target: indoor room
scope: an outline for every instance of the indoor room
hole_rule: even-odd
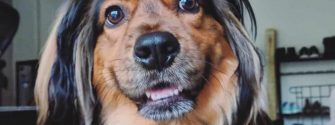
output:
[[[335,0],[190,0],[32,0],[0,0],[0,125],[87,124],[118,124],[122,125],[133,124],[173,124],[244,125],[335,125]]]

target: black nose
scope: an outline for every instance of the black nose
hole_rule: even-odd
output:
[[[150,32],[152,33],[147,33],[143,35],[138,38],[135,44],[134,50],[134,54],[136,62],[140,64],[145,68],[149,70],[158,69],[156,70],[161,70],[165,68],[170,66],[179,52],[180,50],[180,46],[176,37],[172,34],[168,32]]]

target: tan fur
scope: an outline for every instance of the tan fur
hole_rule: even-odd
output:
[[[162,4],[156,5],[160,10],[152,15],[148,15],[146,11],[141,8],[144,2],[139,3],[134,17],[123,25],[115,29],[105,29],[104,33],[99,37],[95,51],[95,66],[93,83],[98,92],[103,109],[102,117],[105,124],[111,124],[130,125],[135,123],[140,124],[174,124],[178,125],[189,124],[201,124],[205,122],[215,125],[221,125],[225,123],[224,118],[224,111],[227,115],[231,115],[236,107],[236,100],[237,88],[236,79],[234,73],[238,65],[237,60],[222,33],[221,26],[211,17],[204,15],[200,12],[194,15],[188,14],[177,16],[168,9],[168,0]],[[197,99],[197,105],[194,110],[183,118],[159,123],[151,120],[146,119],[137,113],[137,108],[134,103],[121,93],[116,84],[115,77],[116,70],[125,70],[120,65],[134,65],[132,61],[127,59],[131,57],[133,47],[135,38],[143,33],[158,30],[169,31],[175,34],[182,41],[181,46],[185,48],[186,53],[194,53],[195,48],[190,48],[194,46],[198,47],[200,52],[204,54],[212,54],[211,58],[217,63],[213,64],[213,72],[204,88]],[[136,3],[128,2],[124,2],[125,6],[129,4],[136,5]],[[127,79],[128,75],[119,75],[123,79]],[[109,1],[106,1],[102,8],[109,5]],[[230,124],[232,119],[227,119]],[[143,29],[142,26],[148,27]],[[133,9],[129,11],[135,12]]]
[[[255,100],[256,100],[253,105],[252,107],[253,107],[249,118],[248,121],[249,122],[257,122],[255,121],[251,121],[251,119],[257,119],[255,118],[251,118],[253,117],[251,116],[256,117],[259,110],[267,108],[265,107],[265,103],[264,101],[266,98],[265,94],[261,92],[265,92],[264,88],[259,84],[258,86],[256,85],[257,88],[259,93],[256,93]],[[236,18],[232,13],[229,13],[230,18],[233,20],[236,25],[236,26],[240,26],[238,28],[248,40],[248,41],[252,41],[248,35],[248,34],[242,25]],[[259,58],[256,53],[256,51],[252,51],[253,59],[255,61],[254,65],[256,69],[260,69],[261,68],[259,64],[261,63]],[[249,42],[248,46],[250,50],[254,50],[255,49],[255,45],[251,42]],[[263,74],[260,74],[260,70],[256,70],[256,75],[254,76],[260,76]],[[258,79],[257,83],[261,83],[262,82],[261,80],[256,78],[257,81]]]
[[[44,51],[42,55],[39,63],[38,74],[36,79],[35,90],[34,89],[36,104],[38,105],[39,115],[37,123],[41,123],[45,122],[46,117],[48,114],[48,87],[51,74],[52,67],[56,57],[56,37],[57,27],[54,27],[52,30],[44,48]],[[56,21],[55,26],[59,26],[59,21]]]
[[[36,105],[38,105],[38,115],[37,124],[42,124],[45,122],[46,118],[48,115],[48,108],[49,110],[48,103],[48,92],[49,82],[51,75],[53,63],[55,62],[56,56],[57,47],[56,42],[57,37],[56,35],[61,19],[65,13],[64,11],[60,11],[56,20],[53,25],[54,25],[47,40],[40,59],[39,64],[38,72],[36,80],[34,92],[35,96]],[[60,10],[62,10],[66,9],[68,5],[64,5]]]
[[[197,106],[194,111],[190,113],[183,118],[167,122],[159,123],[146,119],[141,116],[137,113],[137,108],[133,102],[126,97],[120,92],[116,86],[113,86],[114,79],[110,75],[106,75],[108,71],[102,71],[103,76],[106,80],[100,80],[96,77],[95,82],[100,84],[109,81],[105,84],[113,84],[110,86],[97,86],[99,92],[103,93],[101,97],[103,104],[103,113],[104,119],[106,124],[110,124],[131,125],[135,123],[139,124],[148,125],[164,124],[181,125],[190,124],[195,125],[200,124],[204,121],[213,125],[221,125],[225,122],[222,118],[224,117],[222,112],[232,113],[235,107],[234,103],[236,99],[234,98],[235,96],[237,87],[236,82],[236,77],[234,76],[234,72],[236,69],[238,63],[231,51],[224,51],[223,55],[226,57],[222,60],[213,74],[208,80],[208,84],[204,87],[201,93],[197,99]],[[230,50],[229,46],[225,44],[223,49]],[[94,70],[99,72],[99,69]]]
[[[175,0],[105,0],[102,4],[100,11],[98,23],[102,25],[105,20],[104,16],[106,8],[112,5],[123,5],[128,9],[130,18],[116,28],[111,29],[103,26],[103,31],[98,37],[94,51],[93,79],[92,84],[97,93],[97,100],[102,104],[101,119],[103,124],[108,125],[131,125],[135,124],[142,125],[201,125],[205,123],[212,125],[232,125],[232,121],[231,116],[236,112],[239,92],[238,79],[235,73],[239,64],[238,60],[231,47],[221,25],[212,17],[205,14],[203,9],[194,14],[187,14],[175,13],[174,8]],[[203,77],[206,83],[197,97],[195,109],[188,113],[183,117],[177,119],[166,121],[155,121],[145,118],[138,113],[138,109],[134,102],[125,95],[120,89],[120,84],[127,87],[131,87],[130,81],[140,73],[139,68],[132,58],[133,50],[136,39],[141,35],[145,33],[156,31],[167,31],[176,36],[180,43],[182,54],[175,59],[176,63],[189,59],[188,61],[193,63],[192,67],[199,71],[204,70],[204,65],[195,61],[204,60],[206,56],[212,60],[211,64],[211,72],[208,78]],[[39,123],[44,124],[48,111],[48,84],[52,65],[55,60],[56,50],[55,39],[55,29],[49,39],[42,57],[35,90],[37,102],[40,110],[39,115]],[[261,93],[259,93],[253,106],[250,116],[254,116],[261,107]],[[229,13],[231,20],[237,25],[239,30],[248,38],[247,34],[242,26],[233,14]],[[88,113],[84,119],[86,124],[90,122],[92,117]],[[255,64],[259,64],[259,56],[254,57]],[[254,50],[253,45],[250,43],[248,47],[252,50]],[[155,4],[154,8],[146,8],[151,4]],[[79,91],[78,95],[84,95],[84,91]],[[83,101],[82,96],[79,96],[79,101]],[[254,65],[257,69],[261,67]],[[249,121],[255,118],[250,117]],[[85,108],[81,110],[85,113]],[[257,55],[255,52],[251,55]],[[255,75],[261,75],[259,72]],[[82,105],[81,109],[86,107]]]
[[[48,83],[50,78],[51,68],[55,59],[56,54],[56,48],[53,46],[56,46],[55,37],[56,36],[52,36],[48,41],[48,43],[45,48],[45,49],[49,51],[44,53],[43,54],[40,61],[39,68],[38,72],[46,72],[42,75],[38,75],[37,77],[36,88],[38,88],[39,89],[35,89],[35,96],[37,105],[39,105],[38,110],[40,110],[39,115],[42,116],[47,116],[48,106],[48,84],[44,84],[47,83]],[[46,117],[39,117],[38,122],[44,122],[45,118]]]

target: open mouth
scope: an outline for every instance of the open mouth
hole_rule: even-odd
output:
[[[140,114],[147,118],[155,120],[168,120],[182,116],[186,113],[191,111],[193,109],[195,96],[192,92],[188,90],[184,90],[182,87],[169,83],[159,83],[156,85],[146,90],[144,95],[139,103],[139,110]]]
[[[182,88],[180,86],[179,88],[175,86],[170,86],[162,87],[160,84],[157,88],[157,86],[146,91],[146,96],[149,103],[152,102],[154,102],[162,100],[176,97],[181,96],[178,94],[182,92]]]
[[[146,118],[151,119],[157,121],[162,121],[180,118],[193,110],[193,109],[196,104],[196,99],[206,82],[205,80],[208,76],[210,68],[210,65],[205,65],[204,72],[199,72],[204,78],[197,77],[197,75],[189,76],[190,79],[185,81],[172,81],[168,80],[163,82],[159,82],[150,86],[142,91],[142,96],[132,99],[136,102],[138,109],[139,113]]]

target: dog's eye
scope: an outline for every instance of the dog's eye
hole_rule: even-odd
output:
[[[106,23],[110,25],[115,25],[119,23],[124,19],[125,15],[121,7],[119,6],[112,6],[108,8],[105,15],[106,17]]]
[[[179,4],[178,4],[180,9],[184,11],[190,11],[188,12],[195,11],[197,8],[198,10],[199,4],[198,6],[198,1],[196,0],[179,0]]]

